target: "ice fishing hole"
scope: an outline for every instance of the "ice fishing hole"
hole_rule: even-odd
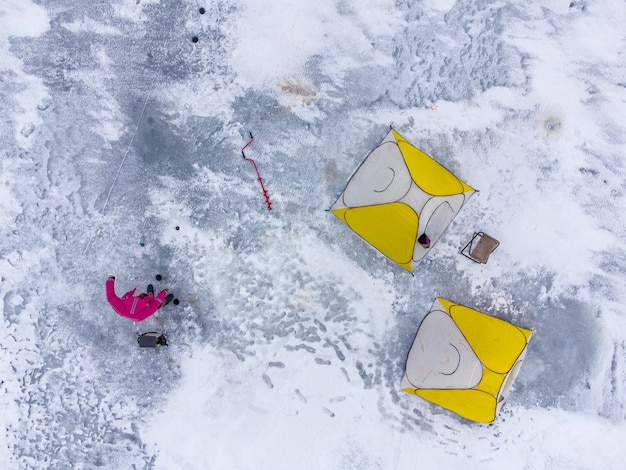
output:
[[[193,36],[192,38],[192,42],[195,43],[197,43],[199,39],[198,38],[197,36]]]
[[[199,7],[199,13],[201,14],[205,14],[205,10],[202,6],[200,9]]]
[[[544,122],[544,129],[548,135],[554,135],[560,132],[562,128],[562,124],[561,120],[555,117],[548,117]]]

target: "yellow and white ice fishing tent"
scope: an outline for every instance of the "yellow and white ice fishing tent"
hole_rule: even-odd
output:
[[[412,145],[392,128],[378,146],[365,159],[350,179],[344,191],[331,208],[331,212],[344,222],[355,232],[385,255],[410,272],[420,263],[475,190],[428,155]],[[417,240],[424,232],[430,240],[430,247],[422,246]]]
[[[405,373],[401,385],[403,391],[414,394],[454,412],[467,419],[484,423],[493,422],[518,373],[526,353],[528,342],[533,332],[502,320],[438,297],[419,327],[413,344],[408,354]]]

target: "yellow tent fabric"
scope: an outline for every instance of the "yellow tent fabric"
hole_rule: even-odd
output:
[[[484,423],[493,422],[521,367],[533,331],[438,297],[420,325],[413,344],[408,354],[405,373],[401,386],[403,391],[414,394],[456,413],[467,419]]]
[[[331,208],[331,212],[350,227],[355,232],[385,255],[411,273],[426,255],[475,190],[425,153],[411,144],[398,133],[392,129],[378,146],[364,160],[349,181],[344,191]],[[430,240],[430,247],[425,248],[416,241],[424,232]]]

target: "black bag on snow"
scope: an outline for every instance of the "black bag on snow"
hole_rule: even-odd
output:
[[[143,334],[138,337],[137,341],[140,347],[151,348],[157,348],[163,346],[168,346],[167,341],[164,335],[160,333],[156,332],[148,332]]]

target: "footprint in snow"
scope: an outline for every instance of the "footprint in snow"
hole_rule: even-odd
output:
[[[299,389],[295,389],[295,393],[298,398],[302,403],[306,404],[309,402]]]

